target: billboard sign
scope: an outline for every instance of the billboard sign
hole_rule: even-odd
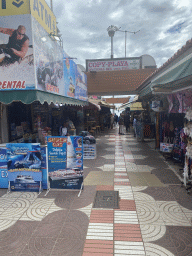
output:
[[[6,148],[0,148],[0,173],[1,171],[0,176],[0,188],[8,188],[8,177],[7,162],[7,152]]]
[[[136,57],[134,58],[127,58],[103,59],[98,59],[86,60],[86,70],[87,72],[94,71],[98,72],[101,71],[112,71],[123,70],[140,69],[141,67],[141,57]]]
[[[66,58],[64,53],[63,66],[64,64],[64,76],[65,92],[65,96],[73,98],[75,98],[76,84],[76,63],[72,60],[67,57],[66,55]]]
[[[55,16],[47,4],[45,0],[30,0],[31,14],[38,22],[47,32],[48,34],[52,33],[56,35],[57,34],[56,23],[56,18]]]
[[[48,35],[46,31],[37,21],[33,16],[32,18],[33,33],[34,45],[35,66],[36,80],[36,86],[37,90],[45,91],[63,96],[65,95],[64,81],[63,70],[63,51],[60,45]]]
[[[24,0],[20,1],[16,0],[11,1],[7,0],[1,0],[0,5],[0,16],[19,15],[26,14],[30,14],[30,1],[28,0]]]
[[[41,164],[41,151],[40,144],[36,143],[32,144],[33,143],[9,143],[6,145],[7,149],[7,156],[8,176],[8,180],[10,184],[10,190],[13,191],[39,191],[41,188],[42,177]]]
[[[87,91],[87,77],[85,73],[77,66],[76,67],[76,81],[75,98],[77,99],[86,101],[88,100]]]
[[[31,23],[31,14],[14,15],[16,14],[8,16],[0,16],[0,91],[21,90],[34,90],[35,88],[33,53],[33,45]]]
[[[80,189],[83,182],[83,138],[79,136],[71,136],[63,137],[56,136],[52,137],[48,137],[48,169],[50,185],[51,188],[64,189]]]

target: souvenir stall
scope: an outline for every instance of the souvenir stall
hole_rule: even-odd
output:
[[[190,107],[186,113],[185,118],[186,120],[184,129],[184,133],[186,137],[186,140],[187,144],[185,157],[184,168],[183,176],[184,180],[183,184],[185,185],[188,194],[192,187],[192,108]]]

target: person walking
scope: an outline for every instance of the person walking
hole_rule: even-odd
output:
[[[119,119],[119,133],[120,135],[124,135],[124,119],[122,114],[121,112]]]
[[[124,123],[126,128],[126,132],[130,131],[130,117],[129,112],[126,112],[125,116],[124,117]]]

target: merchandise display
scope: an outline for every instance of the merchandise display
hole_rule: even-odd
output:
[[[189,109],[186,113],[185,117],[187,121],[185,126],[183,130],[187,138],[187,144],[185,158],[184,173],[183,171],[184,182],[185,188],[186,186],[187,193],[189,193],[189,190],[192,189],[192,174],[191,170],[192,166],[192,109]]]

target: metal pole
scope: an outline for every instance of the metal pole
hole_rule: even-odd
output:
[[[127,31],[125,31],[125,58],[126,56],[126,41]]]
[[[113,36],[111,36],[111,59],[113,59]]]
[[[53,12],[53,7],[52,0],[50,0],[51,11]]]

